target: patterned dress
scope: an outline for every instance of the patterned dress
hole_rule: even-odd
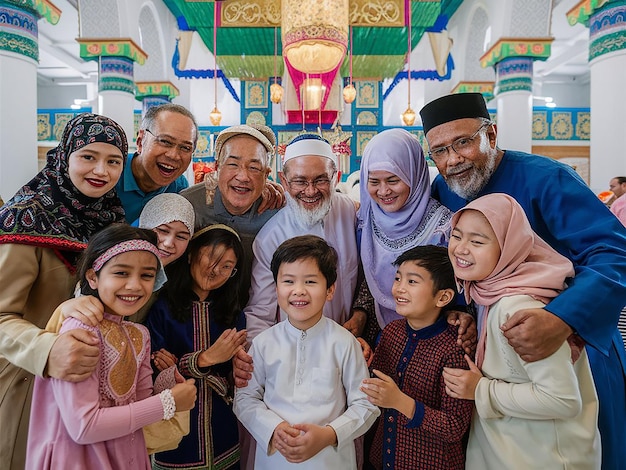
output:
[[[393,409],[381,408],[381,414],[370,453],[370,462],[378,469],[412,470],[419,469],[461,470],[465,468],[465,458],[462,440],[469,427],[472,415],[473,401],[450,398],[446,393],[442,373],[444,367],[467,369],[463,351],[456,343],[456,327],[448,326],[444,317],[433,324],[419,330],[413,330],[405,319],[392,321],[384,329],[370,369],[376,369],[393,378],[403,392],[415,399],[415,413],[412,419]]]
[[[232,366],[230,361],[208,368],[199,368],[196,363],[200,353],[214,343],[227,328],[217,323],[212,319],[210,302],[192,302],[192,317],[184,323],[177,321],[172,315],[165,299],[161,297],[153,306],[147,318],[146,325],[150,331],[153,352],[163,348],[175,355],[178,359],[178,367],[184,378],[195,378],[198,389],[196,406],[191,410],[189,435],[184,436],[177,449],[155,454],[152,469],[238,469],[240,456],[237,420],[231,408],[232,388],[230,381]],[[245,328],[245,318],[242,311],[238,318],[236,326],[238,330]]]
[[[76,383],[56,379],[36,377],[33,396],[26,463],[27,469],[121,469],[126,468],[149,470],[150,463],[142,430],[143,426],[160,421],[163,417],[163,407],[159,395],[152,395],[153,390],[148,331],[144,326],[125,321],[119,316],[105,313],[105,317],[98,327],[88,326],[70,317],[63,324],[60,333],[76,328],[88,330],[98,335],[101,349],[98,367],[87,380]]]

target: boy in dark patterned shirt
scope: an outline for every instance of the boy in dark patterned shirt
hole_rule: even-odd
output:
[[[448,325],[442,311],[455,298],[455,282],[454,273],[445,247],[417,246],[400,255],[394,264],[398,267],[392,289],[397,313],[406,318],[391,322],[384,329],[370,368],[375,378],[365,379],[362,388],[372,403],[382,408],[370,454],[370,463],[377,469],[413,470],[417,469],[442,470],[464,469],[465,461],[463,438],[470,425],[473,408],[473,401],[452,398],[446,394],[442,373],[444,367],[467,368],[463,350],[457,343],[457,327]]]

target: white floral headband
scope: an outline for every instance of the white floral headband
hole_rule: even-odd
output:
[[[157,247],[149,241],[140,239],[132,239],[116,244],[107,250],[97,258],[92,265],[92,268],[96,273],[100,271],[105,264],[114,257],[125,252],[136,251],[148,251],[156,256],[158,263],[158,268],[153,291],[160,289],[167,280],[167,278],[162,265]]]

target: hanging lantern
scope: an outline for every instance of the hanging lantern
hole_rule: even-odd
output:
[[[357,93],[356,89],[352,83],[347,84],[343,89],[343,96],[344,102],[348,104],[352,103],[356,99],[356,95]]]
[[[211,123],[215,126],[219,126],[221,121],[222,115],[216,105],[209,115]]]
[[[283,95],[284,90],[281,85],[277,83],[277,29],[275,26],[274,31],[274,83],[270,87],[270,99],[273,103],[277,104],[281,102]]]
[[[295,69],[303,73],[314,74],[321,74],[329,72],[337,68],[342,62],[346,52],[348,39],[349,0],[320,0],[303,2],[299,0],[282,0],[282,21],[281,25],[284,56]]]
[[[412,126],[414,123],[416,118],[416,114],[411,107],[411,99],[410,95],[411,89],[411,64],[412,40],[411,15],[411,11],[409,11],[408,18],[408,35],[407,58],[407,80],[408,106],[402,115],[402,120],[406,126]],[[410,1],[409,4],[410,7]]]
[[[349,62],[349,80],[348,85],[345,86],[343,90],[343,97],[345,103],[350,104],[356,99],[356,90],[353,84],[352,79],[352,68],[353,48],[352,31],[352,27],[350,27],[350,39]]]
[[[276,82],[270,86],[270,99],[273,103],[277,104],[281,102],[283,96],[284,90],[282,86]]]
[[[218,8],[216,2],[214,5],[214,26],[213,30],[214,34],[213,41],[214,65],[214,74],[213,78],[214,84],[214,108],[209,115],[211,124],[218,127],[221,121],[222,115],[217,106],[217,83],[218,79],[217,68],[217,14]]]
[[[410,106],[410,102],[409,105],[402,115],[402,119],[405,125],[409,127],[413,125],[416,119],[416,114]]]

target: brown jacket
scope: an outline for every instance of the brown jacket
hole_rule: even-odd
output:
[[[2,468],[24,470],[26,442],[28,431],[33,380],[33,374],[44,376],[49,353],[57,335],[42,330],[53,312],[59,304],[71,297],[76,280],[51,249],[17,244],[1,244],[0,249],[0,421],[2,430],[0,442],[0,460]]]

